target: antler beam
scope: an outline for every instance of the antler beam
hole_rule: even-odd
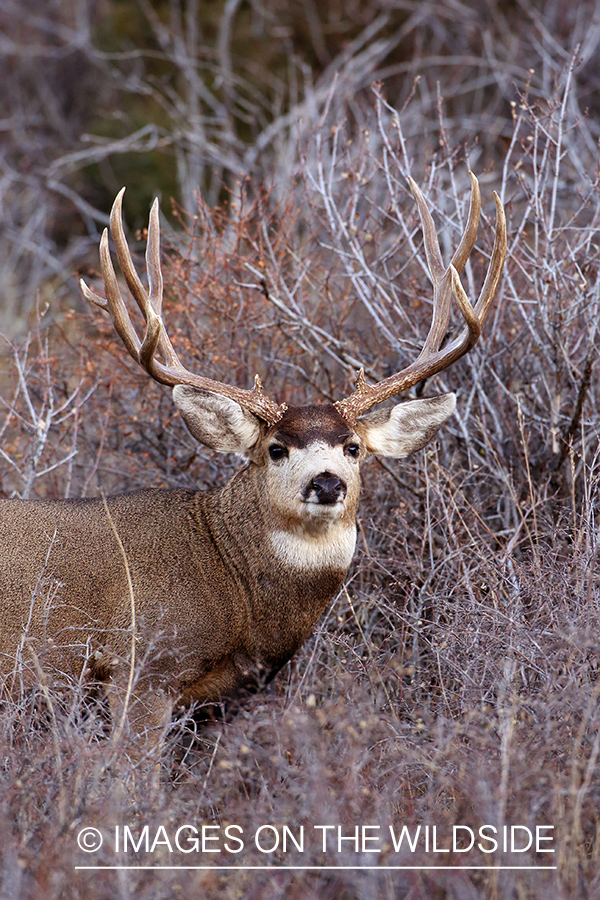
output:
[[[468,221],[459,245],[448,267],[444,267],[434,223],[421,192],[414,181],[409,178],[410,187],[418,207],[423,233],[426,257],[433,284],[433,311],[430,329],[420,354],[414,362],[399,372],[371,386],[365,382],[363,370],[359,370],[355,392],[335,404],[339,412],[350,424],[354,424],[357,418],[373,406],[444,370],[470,350],[478,340],[500,280],[507,248],[505,213],[502,204],[495,191],[496,219],[494,247],[484,283],[475,307],[470,303],[459,278],[475,243],[480,216],[481,204],[478,180],[470,171],[471,195]],[[440,349],[449,325],[452,296],[456,302],[467,325],[458,337],[445,347]]]

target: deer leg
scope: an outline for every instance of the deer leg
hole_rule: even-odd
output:
[[[160,767],[164,739],[169,728],[175,699],[172,694],[159,687],[153,687],[137,684],[133,691],[129,691],[121,679],[116,677],[109,686],[108,696],[113,729],[113,740],[118,741],[126,734],[133,738],[134,749],[131,755],[139,760],[150,759]]]

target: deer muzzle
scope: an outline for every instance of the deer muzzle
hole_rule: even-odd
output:
[[[313,502],[324,505],[332,505],[344,500],[346,495],[347,489],[345,482],[336,475],[329,472],[324,472],[315,476],[309,483],[305,492],[304,502]]]

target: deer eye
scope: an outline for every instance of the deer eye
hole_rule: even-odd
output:
[[[269,454],[272,460],[278,461],[287,457],[288,455],[288,449],[278,444],[273,444],[269,446]]]
[[[358,458],[360,454],[360,446],[356,443],[349,443],[345,448],[345,452],[350,456],[354,458]]]

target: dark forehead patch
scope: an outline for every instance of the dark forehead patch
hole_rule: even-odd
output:
[[[332,404],[312,404],[299,407],[288,407],[282,418],[272,429],[272,438],[288,446],[301,448],[317,440],[322,440],[334,447],[348,439],[353,433],[345,419],[338,412]]]

